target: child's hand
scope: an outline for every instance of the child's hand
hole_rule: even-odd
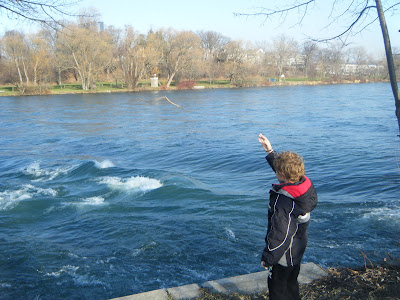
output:
[[[260,133],[259,136],[259,141],[261,144],[263,148],[268,154],[272,152],[273,150],[273,149],[270,142],[265,136]]]

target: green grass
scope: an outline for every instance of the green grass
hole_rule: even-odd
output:
[[[126,89],[126,85],[123,85],[122,82],[96,82],[96,88],[91,90],[86,91],[82,90],[81,84],[77,83],[68,83],[60,85],[48,85],[48,90],[46,91],[42,88],[41,94],[61,94],[84,93],[98,93],[119,92],[130,91]],[[227,88],[232,87],[229,80],[220,79],[212,81],[212,84],[206,79],[194,81],[196,86],[203,86],[206,88],[216,88],[225,87]],[[17,89],[12,86],[0,86],[0,96],[14,96],[21,95]],[[298,82],[317,81],[321,81],[321,78],[286,78],[285,82]],[[141,80],[138,86],[138,90],[154,90],[158,88],[150,88],[150,80]],[[34,91],[36,88],[31,86],[27,88],[26,95],[33,94],[40,94]],[[256,80],[253,82],[249,81],[251,84],[247,86],[257,86],[262,85],[262,81]],[[176,89],[176,83],[172,82],[170,89]],[[160,81],[161,86],[166,84],[166,81]],[[266,82],[268,80],[264,78]]]
[[[17,91],[13,91],[13,87],[11,86],[0,86],[0,96],[9,96],[18,95],[18,92]]]
[[[122,82],[107,82],[104,81],[96,83],[96,88],[86,91],[82,90],[81,84],[77,83],[67,83],[60,85],[48,85],[48,91],[44,91],[42,90],[41,94],[58,94],[81,93],[99,93],[129,91],[126,89],[126,85],[123,85]],[[229,80],[219,79],[217,80],[213,80],[211,84],[208,79],[195,81],[195,85],[200,86],[204,86],[205,88],[232,87]],[[0,86],[0,91],[0,96],[10,96],[21,95],[18,91],[11,86]],[[146,79],[139,82],[138,89],[150,89],[150,80]],[[35,87],[28,87],[27,95],[35,93]],[[177,87],[176,82],[173,81],[170,87],[173,89]],[[160,86],[164,85],[167,81],[160,81]]]
[[[310,81],[319,81],[322,79],[318,78],[286,78],[285,81],[301,82]]]
[[[226,87],[230,86],[230,81],[228,80],[213,80],[211,85],[209,80],[198,80],[200,81],[196,81],[196,85],[198,85],[208,87],[215,87],[226,86]]]

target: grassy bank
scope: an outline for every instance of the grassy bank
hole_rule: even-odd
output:
[[[46,95],[69,94],[79,94],[102,93],[110,93],[125,92],[142,91],[163,90],[167,89],[161,85],[159,88],[152,88],[150,85],[150,81],[141,81],[137,88],[133,90],[125,88],[127,86],[120,82],[100,82],[96,84],[96,88],[85,91],[82,88],[81,84],[75,83],[70,83],[59,85],[50,85],[38,87],[32,86],[27,88],[23,91],[14,86],[8,85],[0,86],[0,96],[8,96],[31,95]],[[230,85],[229,80],[216,80],[211,83],[205,80],[203,81],[197,81],[196,84],[205,88],[230,88],[235,86]],[[173,83],[167,90],[174,90],[178,89]]]
[[[368,268],[351,269],[347,268],[333,268],[329,269],[329,275],[310,284],[300,286],[300,294],[302,299],[312,300],[319,299],[338,299],[370,300],[387,299],[391,300],[400,299],[400,265],[390,265],[386,264],[381,266],[375,266]],[[235,294],[229,295],[209,293],[207,290],[202,290],[203,296],[198,300],[249,300],[268,299],[268,292],[254,295],[245,295]]]
[[[59,85],[50,85],[37,87],[33,86],[27,87],[22,91],[16,87],[10,85],[0,86],[0,96],[38,95],[76,94],[105,93],[127,92],[140,91],[167,90],[166,89],[162,81],[160,86],[156,88],[151,88],[149,80],[144,80],[139,83],[137,88],[133,90],[127,89],[123,83],[119,82],[100,82],[96,83],[96,87],[87,91],[83,90],[81,84],[75,83],[71,83]],[[300,78],[286,79],[280,82],[278,81],[261,80],[259,78],[247,81],[240,84],[231,85],[229,80],[213,80],[210,84],[210,80],[200,80],[195,82],[195,85],[203,87],[207,89],[220,88],[253,87],[279,86],[294,85],[311,85],[328,84],[351,83],[361,83],[369,81],[351,80],[346,80],[336,81],[318,78],[313,79],[305,78]],[[168,89],[169,90],[175,90],[180,88],[173,84]]]

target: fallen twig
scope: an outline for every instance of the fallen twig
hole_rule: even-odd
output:
[[[179,108],[184,108],[182,107],[177,104],[173,102],[168,98],[165,96],[155,99],[157,100],[166,99],[168,102],[174,105]]]
[[[162,97],[154,99],[156,100],[160,100],[164,99],[166,100],[173,105],[179,108],[183,109],[184,108],[179,105],[171,101],[168,97],[164,96]],[[145,101],[140,98],[137,99],[144,102],[147,102]]]
[[[364,265],[366,270],[367,268],[367,259],[371,265],[372,269],[374,266],[374,265],[364,252],[363,252],[359,249],[357,248],[364,257]]]

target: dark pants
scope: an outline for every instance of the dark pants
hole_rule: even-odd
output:
[[[294,266],[284,267],[280,265],[274,265],[271,272],[272,274],[271,278],[268,278],[269,298],[271,300],[300,300],[299,289],[297,278],[299,274],[300,268],[300,264]]]

